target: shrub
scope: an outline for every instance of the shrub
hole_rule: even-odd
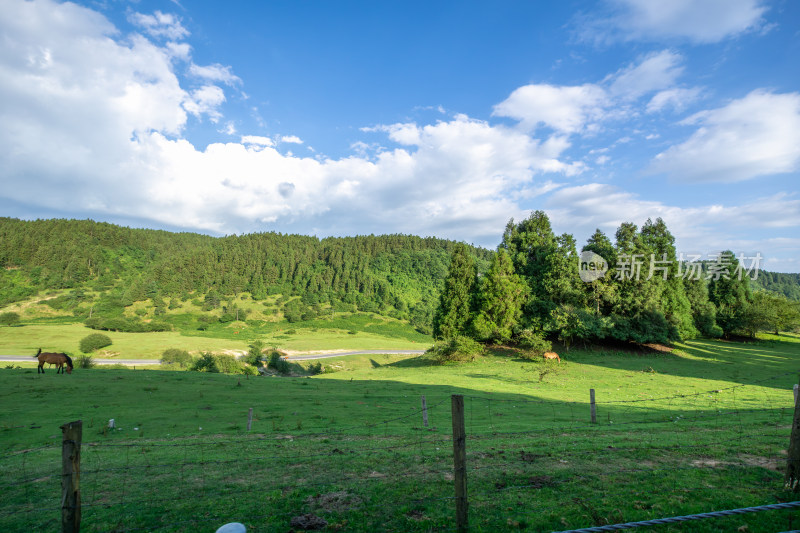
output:
[[[111,338],[103,334],[95,333],[89,335],[81,340],[79,347],[81,352],[85,353],[89,353],[101,348],[103,348],[112,344]]]
[[[199,357],[199,358],[195,360],[191,368],[191,369],[195,371],[214,372],[219,372],[219,368],[218,370],[215,359],[213,354],[209,352],[202,352]]]
[[[255,366],[248,365],[243,365],[242,368],[242,373],[249,376],[255,376],[259,375],[259,373]]]
[[[219,354],[214,356],[218,372],[226,374],[237,374],[244,373],[244,365],[233,356],[225,354]]]
[[[98,364],[94,360],[90,355],[82,355],[77,358],[76,363],[76,367],[83,369],[89,369],[93,368]]]
[[[320,374],[323,372],[322,363],[320,362],[315,362],[317,363],[312,363],[308,366],[307,370],[310,375],[315,375]]]
[[[291,366],[289,362],[284,358],[284,354],[277,350],[273,350],[269,355],[268,368],[271,368],[282,374],[287,374],[291,371]]]
[[[425,353],[431,354],[438,363],[442,364],[448,362],[461,362],[474,360],[476,356],[484,354],[484,346],[469,337],[457,336],[437,342]]]
[[[263,366],[263,356],[264,342],[256,339],[253,343],[248,346],[249,348],[247,355],[245,357],[245,362],[250,365],[257,367]]]
[[[12,326],[17,324],[20,320],[20,315],[15,312],[5,312],[0,314],[0,325]]]
[[[552,350],[552,343],[546,340],[541,333],[537,333],[530,329],[525,329],[517,335],[517,343],[524,351],[521,356],[528,359],[533,359],[542,356],[544,353]]]
[[[193,362],[192,370],[206,372],[231,374],[244,373],[244,365],[232,356],[224,354],[215,354],[208,352],[203,352],[198,359]]]
[[[188,351],[174,348],[171,348],[164,351],[161,358],[161,364],[169,365],[170,364],[175,364],[183,368],[190,366],[192,362],[192,358]]]

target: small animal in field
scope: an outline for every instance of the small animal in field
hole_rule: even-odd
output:
[[[39,362],[38,364],[37,373],[44,373],[44,364],[46,363],[56,365],[57,369],[57,373],[64,373],[64,367],[66,364],[66,373],[71,374],[73,367],[72,359],[67,355],[63,353],[58,353],[42,352],[40,347],[36,355]]]
[[[552,359],[558,360],[560,364],[561,360],[558,354],[554,352],[544,352],[543,356],[545,360]]]

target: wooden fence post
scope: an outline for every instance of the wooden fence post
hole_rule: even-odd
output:
[[[785,481],[786,487],[795,492],[800,492],[800,404],[795,400],[793,419],[787,461],[787,468],[785,476]],[[795,393],[797,390],[798,385],[795,385]]]
[[[248,414],[247,429],[248,433],[251,429],[253,414],[253,408],[249,408]]]
[[[82,436],[82,421],[78,420],[61,426],[62,432],[62,500],[61,504],[62,514],[62,533],[78,533],[80,529],[81,508],[80,493],[80,452]]]
[[[424,427],[428,427],[428,417],[426,401],[425,395],[422,395],[421,398],[422,407],[422,411]]]
[[[596,415],[595,390],[594,389],[590,389],[590,401],[591,423],[593,424],[597,424]]]
[[[464,403],[462,395],[451,395],[453,438],[454,474],[456,510],[456,525],[458,533],[465,533],[468,528],[468,511],[466,465],[466,439],[464,417]]]
[[[797,404],[798,396],[799,391],[800,393],[800,385],[796,384],[793,387],[794,399],[794,403]]]

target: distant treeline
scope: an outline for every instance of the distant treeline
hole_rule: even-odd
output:
[[[93,303],[93,326],[104,317],[118,316],[120,309],[137,301],[152,300],[158,311],[168,306],[165,298],[200,298],[210,310],[218,307],[220,302],[242,293],[248,293],[257,301],[279,293],[287,319],[311,318],[323,307],[343,311],[368,311],[407,320],[428,333],[455,241],[403,235],[366,236],[322,239],[307,236],[264,233],[222,237],[132,228],[86,220],[64,220],[58,219],[27,221],[0,217],[0,307],[28,298],[43,290],[76,289],[52,305],[73,308],[86,289],[102,292],[100,300]],[[491,251],[470,246],[468,251],[484,270],[491,255]]]
[[[556,338],[568,347],[574,341],[590,342],[604,340],[664,343],[703,335],[713,337],[739,335],[755,336],[758,331],[778,332],[797,328],[800,324],[800,303],[788,298],[798,295],[798,276],[757,271],[756,258],[740,258],[730,251],[722,252],[715,260],[692,263],[682,262],[675,251],[674,239],[663,220],[649,220],[640,228],[631,223],[624,223],[616,230],[614,243],[599,228],[579,251],[574,238],[570,234],[555,235],[545,212],[537,211],[519,223],[510,221],[485,275],[479,275],[469,251],[461,245],[454,250],[433,324],[434,337],[445,339],[466,337],[485,342],[517,342],[522,345],[544,346],[547,338]]]

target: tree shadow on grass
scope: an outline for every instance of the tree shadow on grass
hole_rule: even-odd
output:
[[[564,359],[584,364],[629,371],[641,371],[644,365],[661,374],[746,384],[758,384],[762,386],[789,390],[796,381],[797,364],[800,359],[800,344],[788,341],[752,341],[704,339],[695,339],[676,344],[670,351],[664,346],[653,347],[646,345],[632,346],[627,350],[617,344],[597,345],[587,350],[576,350],[563,354]]]
[[[440,366],[440,364],[429,356],[421,355],[416,357],[404,359],[384,365],[385,367],[404,368],[416,368],[436,366]]]

